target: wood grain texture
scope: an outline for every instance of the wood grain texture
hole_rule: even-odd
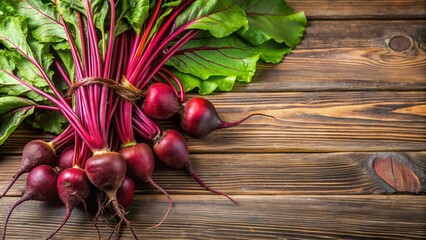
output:
[[[356,1],[348,0],[306,0],[302,1],[298,0],[286,0],[296,11],[304,11],[309,19],[373,19],[402,19],[425,18],[426,14],[426,5],[424,0],[360,0]]]
[[[426,113],[425,111],[426,95],[422,92],[317,92],[305,93],[252,93],[248,99],[247,94],[231,93],[207,97],[218,107],[223,119],[231,121],[250,113],[259,112],[276,117],[275,119],[259,116],[254,117],[238,127],[220,130],[212,133],[204,139],[198,140],[188,139],[192,152],[322,152],[349,151],[394,151],[425,150]]]
[[[191,160],[198,174],[208,185],[231,195],[237,195],[248,194],[252,195],[279,194],[294,195],[309,194],[328,195],[337,194],[342,195],[393,193],[400,189],[393,189],[376,177],[376,173],[372,169],[374,160],[384,158],[398,160],[402,159],[407,161],[398,161],[412,171],[419,181],[419,191],[426,191],[425,165],[419,165],[416,161],[426,163],[426,152],[419,153],[339,153],[315,154],[191,154]],[[171,194],[205,194],[209,193],[198,185],[190,176],[181,171],[170,169],[158,164],[152,178]],[[0,190],[3,190],[20,164],[20,156],[0,156]],[[8,194],[8,196],[20,196],[25,187],[25,174],[15,185]],[[138,183],[136,193],[158,193],[158,191],[147,185]]]
[[[240,91],[324,91],[331,90],[335,91],[360,90],[421,90],[426,88],[426,51],[426,21],[420,21],[312,21],[306,31],[306,37],[301,44],[281,64],[275,65],[261,64],[251,84],[237,84],[235,90]],[[411,41],[411,46],[403,52],[396,52],[389,48],[388,43],[396,36],[405,36]]]
[[[306,37],[300,46],[290,55],[286,57],[283,63],[276,65],[260,65],[252,84],[237,84],[237,91],[285,91],[364,90],[404,90],[425,89],[426,77],[424,73],[426,68],[426,54],[425,50],[426,36],[426,21],[413,21],[409,23],[402,21],[347,21],[343,22],[325,21],[313,21],[306,31]],[[396,36],[405,36],[412,42],[412,46],[404,52],[395,52],[388,47],[389,41]],[[406,28],[408,23],[410,28]]]
[[[295,48],[300,49],[313,49],[336,48],[367,48],[376,47],[387,48],[389,42],[393,36],[406,36],[412,39],[412,48],[424,49],[423,45],[426,41],[426,20],[412,20],[408,21],[398,20],[358,20],[332,21],[314,20],[316,21],[309,21],[305,31],[305,35],[300,45]]]
[[[196,196],[174,195],[174,208],[165,223],[159,228],[148,231],[142,229],[154,224],[160,219],[168,205],[164,198],[158,195],[138,195],[129,212],[129,217],[137,231],[138,235],[143,239],[374,239],[423,239],[426,235],[426,223],[424,219],[426,212],[426,196],[402,196],[398,195],[386,196],[375,195],[371,196],[289,196],[234,196],[240,203],[235,205],[219,197],[203,195]],[[11,219],[7,233],[13,239],[38,239],[46,235],[58,225],[64,213],[64,207],[54,207],[38,202],[28,202],[17,209]],[[65,227],[54,239],[75,239],[77,233],[79,239],[94,239],[96,235],[94,227],[90,225],[81,210],[76,210]],[[4,198],[0,207],[0,219],[3,219],[8,208],[18,198]],[[111,229],[106,228],[105,224],[101,222],[100,227],[104,240]],[[126,228],[121,239],[133,239]]]
[[[421,151],[426,149],[426,95],[422,92],[402,92],[292,92],[270,93],[251,93],[249,98],[246,93],[235,92],[213,95],[207,97],[216,105],[220,114],[224,120],[229,121],[236,120],[250,113],[261,112],[275,117],[276,119],[260,116],[256,116],[237,127],[219,130],[202,139],[193,139],[187,138],[190,151],[200,153],[247,152],[339,152],[364,151]],[[0,148],[0,153],[19,153],[24,144],[31,138],[43,137],[32,131],[20,131]]]
[[[426,239],[426,195],[390,194],[402,189],[387,179],[380,178],[374,170],[374,163],[379,159],[390,159],[415,174],[424,193],[426,189],[426,5],[425,0],[309,0],[303,1],[287,0],[298,11],[304,10],[309,20],[304,40],[283,63],[276,65],[260,65],[252,84],[236,84],[235,93],[218,94],[207,97],[214,103],[225,120],[234,120],[252,112],[261,112],[273,115],[280,120],[256,116],[239,127],[219,131],[202,140],[188,139],[193,163],[198,173],[209,185],[232,195],[240,203],[236,206],[223,197],[208,193],[200,187],[187,174],[157,165],[154,179],[172,194],[175,204],[170,216],[160,228],[148,231],[144,229],[157,223],[163,215],[168,205],[166,198],[147,185],[138,186],[134,203],[128,210],[134,227],[142,239],[391,239]],[[40,239],[58,226],[65,212],[61,205],[27,202],[16,209],[9,224],[7,239]],[[0,190],[9,181],[20,162],[19,155],[25,143],[32,139],[51,139],[52,135],[22,125],[7,143],[0,147]],[[95,229],[81,209],[76,209],[69,222],[54,239],[96,239]],[[0,200],[0,228],[10,206],[20,197],[25,184],[22,177],[8,196]],[[102,239],[106,239],[112,228],[102,221],[101,226]],[[133,239],[125,228],[121,239]],[[176,126],[170,122],[162,122],[162,126]]]

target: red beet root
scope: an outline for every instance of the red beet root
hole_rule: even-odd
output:
[[[64,149],[58,158],[58,166],[63,170],[69,168],[71,168],[73,165],[74,147],[69,147],[65,149]]]
[[[45,239],[50,239],[55,234],[63,227],[68,220],[70,216],[73,209],[80,204],[85,205],[85,199],[89,196],[90,192],[90,184],[86,174],[84,170],[80,168],[75,167],[63,170],[60,174],[57,181],[57,185],[56,185],[59,197],[66,207],[66,213],[63,221],[57,229],[48,237]]]
[[[119,153],[115,152],[98,152],[100,153],[95,153],[92,157],[88,159],[85,165],[85,169],[88,177],[91,183],[97,188],[102,191],[106,193],[112,206],[112,207],[120,220],[125,222],[135,238],[136,240],[137,237],[125,215],[123,208],[119,204],[117,200],[117,191],[121,186],[125,178],[126,172],[126,163]]]
[[[124,208],[125,208],[129,207],[133,199],[134,193],[134,182],[131,178],[127,177],[125,177],[123,182],[120,188],[118,189],[117,194],[117,200],[120,205]]]
[[[166,165],[172,168],[179,169],[184,169],[189,172],[192,176],[201,186],[210,191],[226,197],[236,204],[237,202],[226,194],[208,187],[198,176],[194,170],[191,163],[189,159],[189,153],[187,145],[185,140],[183,136],[178,132],[174,130],[170,129],[163,132],[163,134],[154,144],[153,148],[155,153],[160,160]]]
[[[144,102],[143,110],[147,115],[153,118],[158,119],[165,119],[169,118],[175,114],[178,110],[182,108],[178,98],[172,88],[168,85],[164,83],[154,83],[149,86]]]
[[[47,165],[54,166],[56,163],[56,153],[52,145],[44,141],[40,140],[33,140],[26,144],[22,152],[22,160],[21,165],[18,171],[16,172],[11,181],[4,191],[0,196],[0,199],[5,195],[16,181],[21,175],[30,171],[37,166],[42,165]]]
[[[119,153],[113,152],[106,152],[102,153],[96,154],[87,160],[85,167],[86,172],[89,179],[92,184],[100,190],[106,193],[110,200],[115,201],[117,200],[116,195],[117,191],[120,187],[125,177],[126,173],[126,164],[124,160]]]
[[[185,133],[190,136],[196,138],[202,138],[206,136],[213,131],[219,129],[232,127],[240,124],[249,118],[254,115],[265,115],[263,114],[252,114],[240,120],[233,122],[225,122],[220,119],[217,112],[215,107],[211,102],[204,98],[199,97],[195,97],[186,102],[184,106],[183,110],[181,114],[181,126]]]
[[[144,143],[140,143],[133,146],[122,148],[119,152],[125,160],[127,165],[127,174],[138,182],[144,182],[149,183],[164,194],[169,200],[169,207],[165,215],[159,223],[155,227],[161,225],[167,217],[172,207],[173,203],[172,199],[166,191],[154,182],[151,176],[154,170],[154,166],[155,162],[153,153],[151,147]]]
[[[12,206],[5,220],[3,231],[2,239],[4,240],[6,236],[7,223],[14,209],[19,205],[24,202],[29,200],[44,201],[51,201],[57,199],[58,195],[56,185],[58,174],[57,170],[48,165],[41,165],[32,169],[29,174],[26,180],[26,191],[24,195]]]
[[[150,179],[154,169],[154,157],[151,149],[148,145],[143,143],[140,143],[133,146],[126,147],[122,148],[119,152],[126,162],[127,168],[127,175],[138,182],[149,182],[149,177]]]

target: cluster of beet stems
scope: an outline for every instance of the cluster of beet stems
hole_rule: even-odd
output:
[[[196,97],[186,101],[184,91],[178,78],[164,66],[165,62],[187,42],[197,34],[199,30],[188,30],[183,26],[175,29],[173,23],[176,18],[193,0],[185,1],[174,9],[167,21],[162,24],[153,36],[149,34],[161,12],[162,1],[158,0],[151,16],[144,26],[144,30],[138,35],[129,31],[114,37],[114,20],[110,24],[109,40],[105,56],[101,56],[98,46],[98,38],[89,1],[86,0],[87,15],[78,14],[79,26],[82,54],[79,53],[70,31],[63,18],[59,15],[59,21],[52,19],[62,26],[68,38],[75,67],[75,78],[73,82],[59,60],[54,60],[57,71],[70,88],[72,96],[62,96],[37,60],[31,57],[10,41],[9,42],[35,66],[53,91],[53,95],[39,89],[10,72],[3,71],[31,90],[48,99],[53,105],[37,105],[36,108],[61,112],[69,122],[69,127],[61,134],[49,142],[35,139],[26,145],[22,153],[22,164],[9,185],[0,196],[2,198],[21,175],[29,172],[26,183],[26,192],[11,208],[5,220],[2,238],[6,238],[7,223],[15,207],[27,200],[53,201],[59,197],[66,208],[66,215],[59,227],[45,238],[49,239],[61,229],[67,221],[75,207],[82,205],[87,212],[86,202],[89,196],[94,194],[98,200],[98,209],[94,220],[95,226],[100,213],[107,208],[118,221],[110,237],[117,233],[120,225],[124,222],[137,239],[124,210],[132,201],[135,183],[149,183],[168,197],[170,204],[165,216],[156,226],[164,221],[172,206],[172,200],[165,190],[156,184],[151,177],[154,167],[154,156],[167,166],[177,169],[183,169],[192,175],[197,182],[210,191],[223,195],[235,202],[232,198],[223,193],[210,188],[196,175],[190,162],[188,149],[185,139],[178,131],[171,129],[162,131],[153,119],[166,119],[176,114],[180,114],[182,130],[191,137],[200,138],[217,129],[229,127],[237,125],[249,117],[233,123],[224,122],[219,118],[213,105],[204,98]],[[110,19],[115,19],[114,0],[110,0]],[[136,139],[142,138],[144,143],[138,143]],[[172,46],[168,47],[170,41],[174,41]],[[62,153],[57,158],[57,151]]]

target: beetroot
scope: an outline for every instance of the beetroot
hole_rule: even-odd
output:
[[[146,143],[140,143],[135,145],[122,148],[119,152],[124,160],[126,161],[127,169],[127,175],[133,179],[138,182],[149,182],[152,174],[154,170],[154,157],[151,149]]]
[[[3,231],[2,239],[4,240],[6,236],[7,223],[14,209],[19,205],[24,202],[29,200],[44,201],[50,201],[54,200],[58,198],[58,194],[56,186],[56,182],[58,177],[58,170],[55,169],[48,165],[39,165],[31,170],[26,180],[26,191],[24,195],[12,206],[5,220]]]
[[[73,165],[74,147],[71,146],[63,150],[61,154],[59,155],[58,160],[58,164],[59,168],[63,170],[69,168],[71,168]]]
[[[85,199],[89,196],[91,187],[85,171],[80,168],[74,167],[63,170],[60,174],[58,178],[56,186],[59,197],[66,207],[66,213],[64,218],[62,222],[58,228],[48,237],[45,239],[49,239],[61,229],[65,224],[68,220],[70,216],[73,209],[80,204],[85,205]]]
[[[130,206],[131,201],[132,202],[134,194],[134,186],[135,188],[134,182],[132,179],[126,176],[123,181],[122,185],[120,187],[117,192],[117,200],[120,205],[125,209]]]
[[[167,217],[173,205],[173,201],[167,192],[157,184],[154,181],[151,176],[154,170],[154,165],[155,161],[154,159],[154,155],[151,149],[146,143],[140,143],[133,146],[130,146],[123,148],[119,151],[122,156],[125,160],[127,165],[127,174],[134,179],[139,182],[144,182],[149,183],[164,194],[165,194],[169,201],[169,207],[167,211],[161,221],[156,225],[154,227],[161,225]]]
[[[185,169],[201,186],[210,191],[226,197],[236,204],[237,202],[226,194],[208,187],[198,176],[194,170],[192,164],[189,159],[189,153],[188,148],[186,142],[184,138],[180,133],[175,130],[170,129],[163,132],[162,136],[155,142],[153,148],[155,153],[161,162],[168,166],[172,168],[179,169]]]
[[[85,168],[88,177],[91,183],[97,188],[105,193],[108,197],[112,207],[120,220],[119,224],[123,221],[125,222],[135,238],[137,239],[137,237],[131,226],[129,221],[126,219],[124,210],[119,204],[117,198],[117,191],[121,186],[125,178],[126,172],[126,163],[119,153],[115,152],[95,152],[93,156],[86,161]]]
[[[156,119],[165,119],[169,118],[182,108],[179,102],[179,100],[176,94],[170,86],[164,83],[154,83],[149,86],[145,99],[143,107],[142,108],[145,113],[149,116]]]
[[[42,140],[32,140],[26,144],[22,152],[22,160],[21,165],[18,171],[16,172],[11,181],[4,191],[0,196],[1,199],[9,190],[16,181],[21,175],[30,171],[37,166],[42,165],[46,165],[55,166],[56,162],[56,154],[55,150],[51,144],[46,142]]]
[[[116,195],[117,191],[120,187],[125,177],[126,173],[126,164],[124,160],[119,153],[113,152],[103,152],[98,154],[94,154],[92,157],[88,159],[85,165],[85,169],[88,177],[91,183],[97,188],[107,194],[111,201],[117,201]]]
[[[196,138],[202,138],[206,136],[213,131],[219,129],[232,127],[240,124],[249,118],[255,115],[265,115],[263,114],[252,114],[240,120],[233,122],[225,122],[219,117],[216,109],[212,103],[206,99],[201,97],[195,97],[184,103],[184,107],[181,116],[181,127],[187,135]]]

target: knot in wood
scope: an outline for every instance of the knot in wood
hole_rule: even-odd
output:
[[[391,50],[398,52],[403,52],[411,48],[413,44],[413,43],[412,39],[407,36],[403,35],[396,35],[398,36],[393,36],[389,41],[388,45]]]

